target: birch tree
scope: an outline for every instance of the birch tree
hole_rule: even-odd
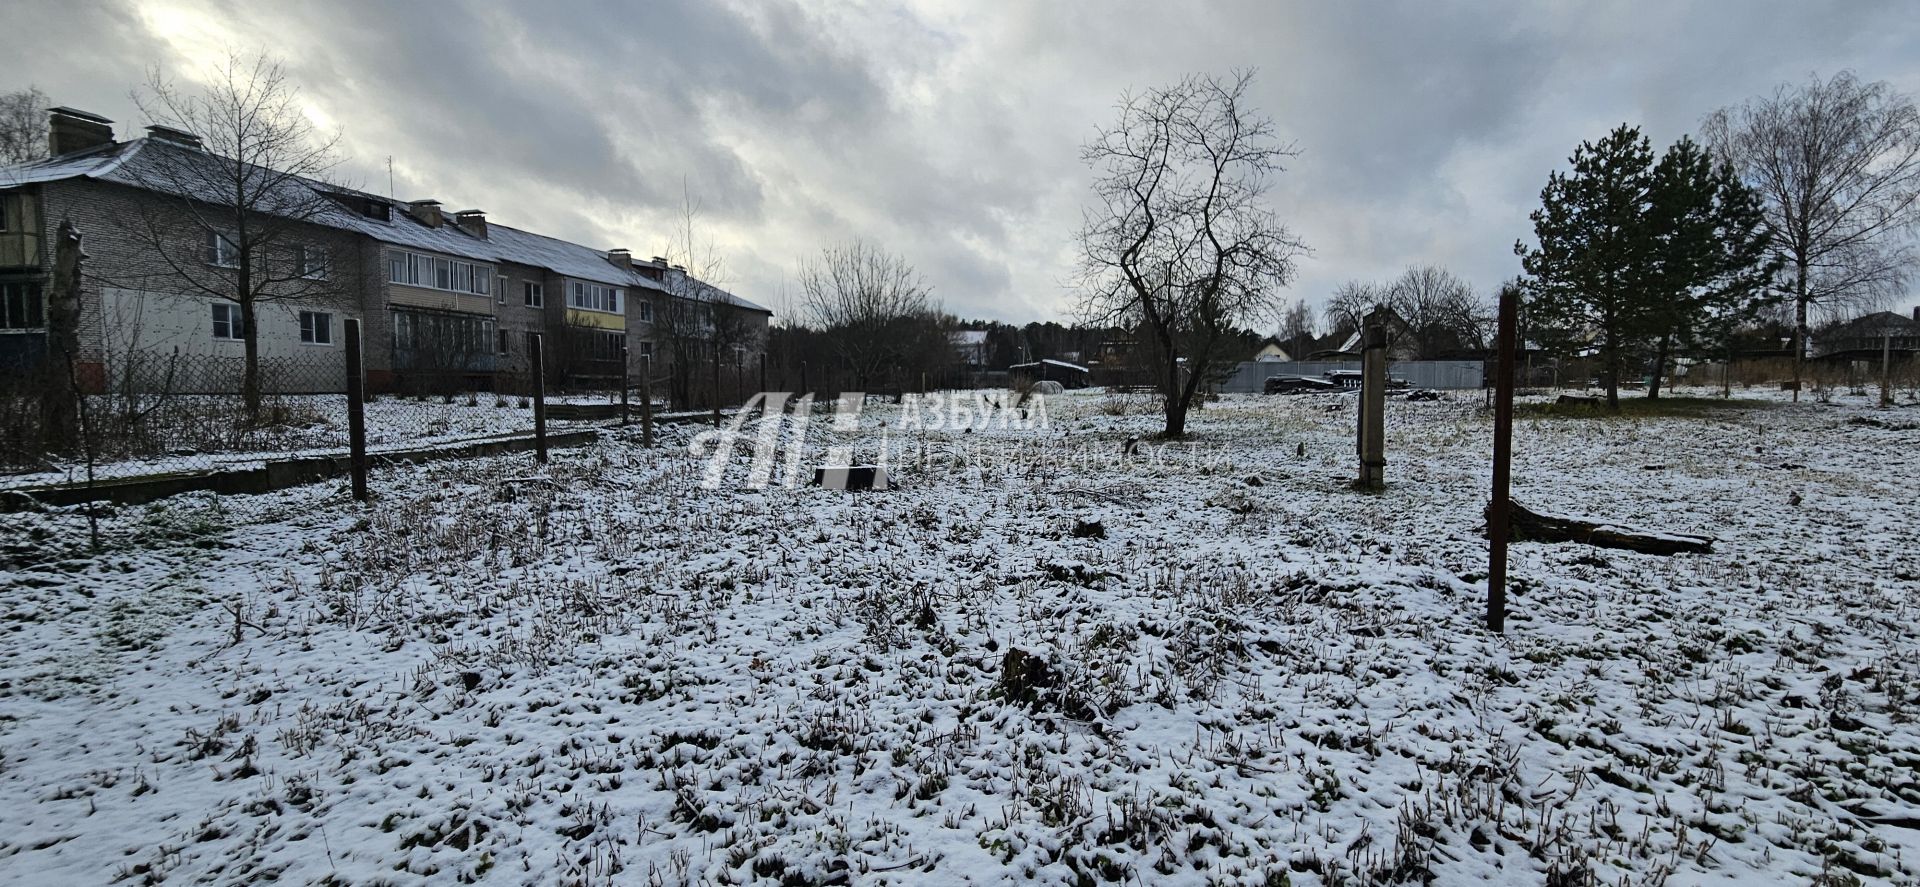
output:
[[[1884,82],[1863,83],[1851,72],[1843,71],[1828,79],[1778,87],[1772,94],[1710,114],[1703,127],[1705,141],[1761,197],[1773,253],[1784,265],[1786,299],[1792,304],[1795,399],[1804,373],[1810,314],[1850,307],[1864,307],[1897,292],[1915,265],[1913,231],[1920,222],[1920,114],[1912,98]]]

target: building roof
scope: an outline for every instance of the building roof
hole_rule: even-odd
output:
[[[309,205],[312,191],[333,196],[338,204],[308,218],[316,224],[356,232],[383,243],[485,262],[512,262],[595,283],[670,292],[668,285],[643,273],[613,265],[605,251],[491,222],[483,239],[449,220],[437,227],[427,225],[408,212],[409,202],[290,176],[266,184],[285,193],[270,194],[260,203],[268,213],[276,200],[285,206]],[[222,195],[200,187],[194,176],[176,173],[215,155],[149,137],[107,145],[0,170],[0,188],[79,178],[88,178],[220,204],[227,202]],[[693,278],[683,292],[672,293],[770,314],[770,310],[705,282]],[[377,201],[391,207],[384,220],[349,208],[348,201]],[[658,268],[667,279],[685,272],[641,261],[636,266]]]
[[[988,330],[958,330],[950,333],[950,343],[959,346],[978,346],[986,344],[988,337]]]
[[[1044,359],[1037,361],[1012,365],[1008,370],[1032,369],[1047,365],[1082,373],[1091,373],[1088,368],[1063,361],[1051,359]]]

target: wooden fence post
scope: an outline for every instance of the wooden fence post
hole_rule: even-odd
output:
[[[1384,488],[1384,409],[1387,374],[1385,329],[1378,316],[1369,316],[1366,322],[1362,359],[1362,381],[1359,404],[1358,439],[1360,470],[1356,488],[1375,492]]]
[[[355,318],[345,318],[344,325],[349,448],[350,452],[349,464],[353,499],[362,502],[368,501],[368,460],[366,446],[364,406],[365,402],[364,374],[360,320]]]

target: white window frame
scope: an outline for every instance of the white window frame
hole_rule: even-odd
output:
[[[206,263],[213,267],[235,269],[239,268],[239,252],[237,246],[229,236],[223,232],[213,229],[207,229]]]
[[[544,286],[542,282],[525,281],[523,288],[523,301],[525,307],[536,308],[544,308]]]
[[[334,344],[332,336],[332,322],[333,316],[331,312],[307,311],[298,311],[301,344],[330,347]]]
[[[485,297],[493,296],[494,269],[488,264],[440,257],[394,248],[388,249],[389,283]]]
[[[242,341],[244,337],[244,326],[238,304],[224,301],[211,302],[211,314],[212,318],[211,337],[217,341]],[[226,335],[221,334],[224,326]]]
[[[623,294],[619,288],[585,281],[575,280],[569,282],[568,291],[569,297],[568,306],[576,309],[611,314],[620,314]]]
[[[653,307],[651,299],[642,299],[637,302],[640,322],[653,322]]]
[[[504,275],[497,275],[493,278],[496,301],[497,305],[506,305],[507,303],[510,280]]]

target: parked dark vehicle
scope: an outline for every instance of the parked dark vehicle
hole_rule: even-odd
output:
[[[1265,380],[1264,389],[1265,394],[1289,394],[1340,390],[1341,386],[1329,380],[1304,376],[1283,376],[1272,376]]]
[[[1362,372],[1358,370],[1333,370],[1325,374],[1331,385],[1338,388],[1357,389],[1361,387],[1362,381]],[[1387,389],[1406,389],[1411,387],[1410,383],[1406,378],[1389,375],[1387,385]]]

